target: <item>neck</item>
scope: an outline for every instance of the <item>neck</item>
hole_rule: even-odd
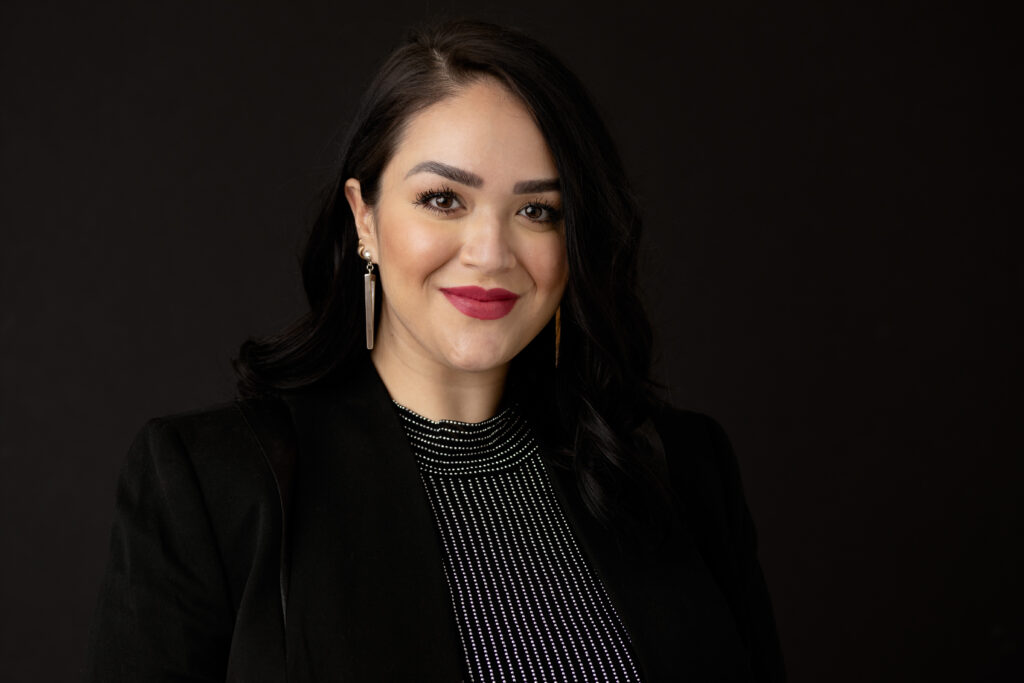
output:
[[[392,399],[430,420],[455,420],[463,422],[479,422],[494,416],[498,411],[502,399],[508,368],[508,363],[496,367],[478,371],[466,371],[416,359],[408,359],[402,354],[390,352],[385,346],[375,346],[371,353],[371,360]]]

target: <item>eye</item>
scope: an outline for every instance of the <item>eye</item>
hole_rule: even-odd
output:
[[[428,199],[427,204],[434,208],[442,210],[450,210],[458,206],[458,200],[453,196],[442,194],[438,194]]]
[[[449,188],[435,190],[430,190],[420,193],[414,203],[437,213],[442,214],[449,214],[462,206],[454,192]]]
[[[556,208],[542,202],[532,202],[521,209],[518,213],[523,216],[534,222],[541,223],[551,223],[556,222],[561,219],[561,212]]]

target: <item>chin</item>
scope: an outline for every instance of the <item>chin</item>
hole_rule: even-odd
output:
[[[450,367],[469,372],[478,372],[487,371],[507,364],[515,354],[507,352],[507,349],[490,347],[484,342],[478,342],[475,344],[471,344],[461,349],[451,349],[446,358]]]

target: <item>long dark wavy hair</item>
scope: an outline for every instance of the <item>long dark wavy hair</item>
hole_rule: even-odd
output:
[[[582,84],[545,46],[519,31],[480,22],[456,21],[413,31],[380,68],[360,103],[345,144],[338,173],[330,185],[304,251],[302,273],[310,311],[278,335],[245,341],[235,362],[241,396],[274,395],[339,381],[365,355],[362,275],[366,266],[357,253],[357,233],[342,187],[348,178],[358,178],[365,203],[377,203],[380,179],[404,127],[413,115],[483,77],[495,78],[525,104],[545,138],[557,167],[562,191],[569,278],[561,304],[560,362],[554,367],[554,321],[512,360],[506,392],[519,399],[561,463],[573,469],[582,499],[593,516],[608,528],[629,532],[662,527],[670,506],[667,489],[650,460],[651,446],[640,427],[662,406],[650,377],[652,334],[636,285],[641,219],[615,145]]]

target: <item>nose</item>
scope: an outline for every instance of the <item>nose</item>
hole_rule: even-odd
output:
[[[485,273],[495,273],[509,270],[515,266],[516,259],[513,247],[509,240],[510,227],[497,213],[485,212],[478,212],[476,216],[466,222],[463,243],[460,254],[461,262],[465,265]]]

